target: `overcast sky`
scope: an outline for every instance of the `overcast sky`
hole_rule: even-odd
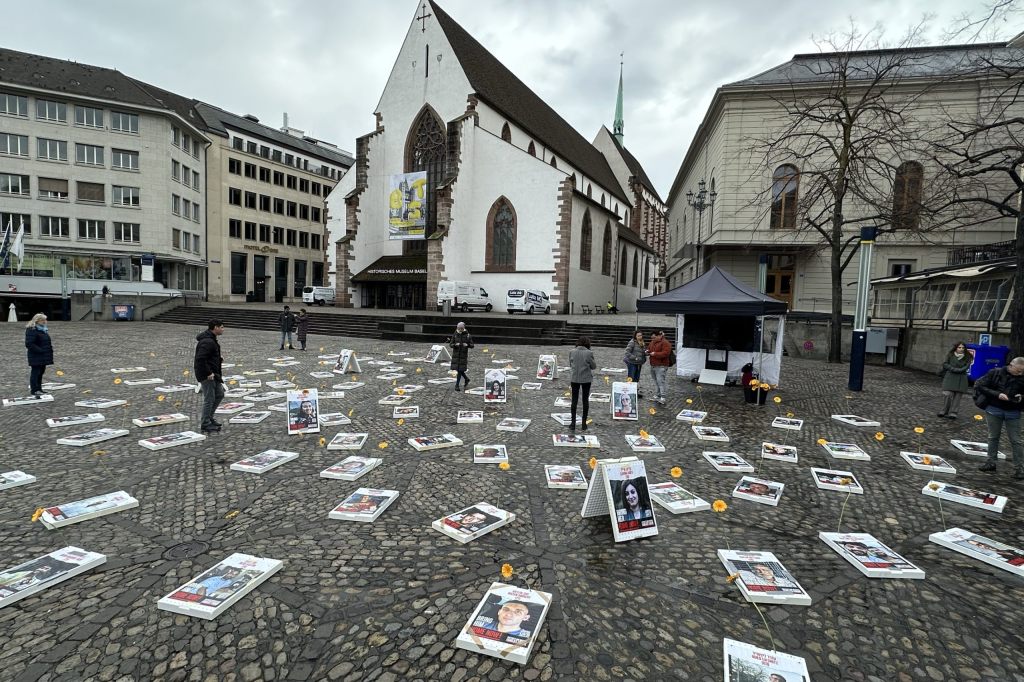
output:
[[[547,0],[491,1],[441,0],[440,6],[590,141],[602,125],[612,128],[620,51],[625,53],[625,140],[664,198],[717,86],[757,74],[801,52],[817,51],[812,37],[846,29],[851,19],[864,28],[882,22],[892,40],[930,13],[929,42],[936,42],[961,13],[982,8],[978,0],[864,0],[854,3],[826,0],[683,2],[676,0],[634,0],[630,2]],[[418,5],[417,0],[178,0],[169,3],[156,0],[51,0],[13,3],[5,11],[4,47],[118,69],[133,77],[240,114],[253,113],[264,123],[280,128],[285,110],[291,125],[352,152],[355,138],[374,129],[373,111]],[[1001,26],[1004,38],[1015,34],[1024,27]]]

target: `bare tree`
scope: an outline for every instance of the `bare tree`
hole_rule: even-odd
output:
[[[780,115],[776,120],[766,122],[768,133],[754,142],[761,164],[751,177],[784,164],[792,164],[798,171],[797,178],[774,177],[770,191],[771,226],[812,232],[821,237],[817,245],[829,253],[831,276],[831,319],[829,361],[840,362],[842,345],[843,273],[859,249],[860,227],[875,226],[881,235],[888,232],[915,233],[921,240],[929,232],[955,224],[962,218],[950,203],[952,175],[932,172],[927,183],[923,182],[924,166],[918,161],[930,161],[926,141],[930,133],[925,96],[935,79],[935,50],[915,47],[921,27],[912,28],[896,45],[882,45],[877,28],[862,34],[854,25],[843,35],[832,35],[818,42],[820,54],[801,56],[789,64],[771,98]],[[787,205],[787,196],[795,195],[800,194],[795,206]],[[764,206],[764,194],[757,200]]]
[[[975,112],[949,112],[945,125],[947,135],[935,144],[935,157],[957,178],[965,182],[955,200],[993,219],[1012,218],[1015,223],[1014,251],[1017,264],[1014,274],[1010,306],[1011,318],[1010,347],[1016,355],[1024,351],[1024,215],[1021,202],[1024,191],[1024,46],[1024,33],[1008,43],[979,44],[957,78],[974,81],[984,93]],[[977,17],[965,15],[951,34],[974,40],[989,32],[993,25],[1020,12],[1019,4],[1013,0],[998,0],[988,5]]]

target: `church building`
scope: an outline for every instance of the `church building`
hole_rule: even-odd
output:
[[[511,289],[539,289],[549,293],[552,312],[567,313],[612,302],[622,311],[634,311],[636,298],[653,294],[658,255],[641,235],[642,221],[634,220],[638,192],[630,191],[617,176],[605,154],[589,142],[435,3],[427,0],[419,5],[377,107],[375,129],[356,140],[356,162],[328,198],[329,223],[336,246],[334,274],[338,306],[424,310],[436,310],[439,281],[472,281],[486,290],[495,310],[504,310],[506,292]]]

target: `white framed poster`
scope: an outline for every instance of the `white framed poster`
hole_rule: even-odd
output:
[[[69,546],[25,562],[0,572],[0,608],[67,580],[104,563],[106,559],[105,555],[80,549],[73,546]]]
[[[506,389],[507,383],[506,372],[501,369],[492,368],[485,370],[484,378],[484,403],[503,403],[507,401]]]
[[[706,510],[711,508],[709,503],[673,482],[650,483],[649,491],[653,500],[662,507],[675,514]]]
[[[658,529],[650,494],[644,462],[635,457],[598,460],[588,490],[581,515],[585,517],[600,515],[602,510],[610,516],[614,538],[616,542],[657,535]]]
[[[638,420],[637,388],[637,384],[632,382],[612,382],[612,389],[611,412],[613,420]]]
[[[159,600],[157,604],[158,609],[205,619],[213,619],[269,578],[283,566],[283,561],[235,553]]]
[[[320,432],[318,389],[287,390],[288,426],[288,435],[306,433],[316,433]]]
[[[811,682],[805,660],[799,657],[773,650],[762,649],[755,646],[726,638],[723,641],[724,663],[724,682]]]
[[[810,596],[799,584],[796,579],[771,552],[725,550],[719,549],[716,553],[730,575],[737,575],[736,584],[746,599],[751,602],[777,604],[810,605],[812,601]]]
[[[552,594],[521,587],[496,582],[491,585],[456,639],[456,647],[480,654],[507,660],[520,664],[527,664],[552,599]]]
[[[536,377],[537,379],[550,381],[556,379],[558,371],[557,358],[555,355],[539,355]]]
[[[925,572],[868,533],[845,533],[819,532],[819,538],[867,577],[925,579]]]
[[[946,531],[934,533],[929,536],[929,540],[934,543],[1019,576],[1024,577],[1024,551],[989,538],[960,528],[951,528]]]
[[[342,349],[332,371],[337,374],[360,373],[361,369],[355,351],[350,349]]]

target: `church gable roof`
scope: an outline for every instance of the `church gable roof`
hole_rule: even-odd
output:
[[[631,202],[624,194],[604,156],[568,123],[432,0],[431,7],[439,24],[446,36],[466,76],[478,97],[504,114],[561,157],[620,199],[628,206]]]
[[[659,202],[664,203],[657,191],[650,180],[641,164],[624,145],[619,142],[618,138],[603,126],[602,128],[606,131],[632,174]]]

